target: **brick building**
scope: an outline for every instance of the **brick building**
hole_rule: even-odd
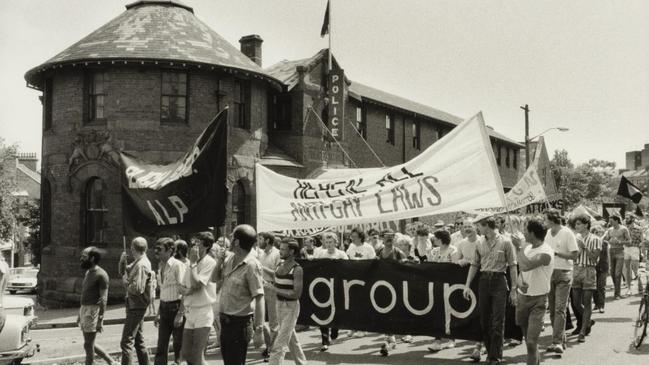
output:
[[[626,152],[626,170],[639,170],[644,169],[649,167],[649,144],[645,144],[643,149],[638,151],[632,151]]]
[[[304,178],[323,166],[349,166],[350,162],[338,148],[323,141],[319,117],[325,114],[324,62],[326,50],[306,60],[279,63],[266,69],[262,68],[262,38],[255,35],[240,38],[240,51],[201,22],[190,7],[178,2],[148,0],[127,4],[125,12],[25,75],[28,85],[43,92],[42,220],[41,297],[49,304],[78,302],[82,274],[78,266],[79,248],[94,244],[108,251],[103,263],[112,279],[110,297],[119,299],[124,292],[116,272],[123,236],[132,237],[136,233],[123,230],[118,151],[123,150],[154,163],[167,163],[179,157],[218,111],[226,106],[230,107],[228,146],[228,190],[226,231],[238,223],[255,224],[254,164],[258,162],[286,175]],[[460,122],[462,118],[347,80],[346,106],[342,145],[359,166],[377,166],[378,162],[363,146],[362,138],[372,145],[386,165],[401,163],[413,157]],[[491,130],[491,136],[505,187],[512,187],[516,181],[521,145]],[[352,129],[352,124],[360,128],[363,138]]]

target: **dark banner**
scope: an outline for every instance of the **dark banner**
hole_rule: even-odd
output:
[[[626,212],[626,205],[623,203],[602,203],[602,213],[604,221],[605,219],[607,222],[610,216],[618,216],[624,219]]]
[[[472,292],[470,300],[463,299],[463,290],[468,268],[453,264],[435,263],[409,264],[378,260],[347,261],[322,259],[300,262],[304,269],[304,285],[298,322],[302,324],[350,329],[389,334],[419,335],[449,337],[458,339],[481,340],[477,292],[478,276],[472,282]],[[513,306],[507,305],[505,337],[522,339],[521,331],[515,324]]]
[[[154,165],[124,153],[120,154],[122,166],[122,190],[125,224],[129,232],[151,235],[194,232],[204,230],[211,226],[220,226],[224,223],[227,194],[226,182],[227,146],[227,108],[215,117],[182,158],[168,165]]]

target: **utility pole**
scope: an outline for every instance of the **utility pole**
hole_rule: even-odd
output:
[[[526,164],[526,169],[529,168],[530,162],[529,133],[529,112],[530,110],[528,104],[524,104],[526,105],[524,106],[519,107],[525,112],[525,142]]]

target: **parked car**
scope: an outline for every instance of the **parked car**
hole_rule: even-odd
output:
[[[31,329],[37,322],[37,318],[35,314],[34,305],[34,301],[30,298],[21,297],[15,296],[7,296],[5,295],[3,299],[3,305],[5,314],[19,315],[23,316],[28,320]]]
[[[11,364],[20,364],[23,359],[31,357],[40,350],[38,345],[33,344],[29,335],[29,321],[25,316],[5,313],[0,308],[0,365]]]
[[[7,289],[10,294],[14,294],[18,291],[27,291],[35,293],[37,288],[37,275],[40,269],[32,267],[19,267],[10,269],[7,282]]]

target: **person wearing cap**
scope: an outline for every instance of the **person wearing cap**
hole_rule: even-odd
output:
[[[484,235],[484,239],[480,240],[476,247],[475,257],[470,267],[463,292],[464,298],[469,300],[471,296],[470,284],[479,270],[480,274],[478,292],[478,303],[483,340],[487,351],[489,365],[500,364],[503,354],[506,303],[509,289],[509,298],[515,305],[517,284],[517,264],[515,251],[512,242],[499,233],[496,228],[495,218],[487,217],[478,222],[480,231]],[[506,275],[508,271],[512,285],[511,291],[508,286]]]
[[[579,252],[579,248],[574,233],[568,228],[562,225],[562,218],[558,210],[554,209],[549,209],[545,214],[545,224],[548,229],[545,240],[554,251],[554,268],[551,280],[551,286],[549,294],[549,304],[550,316],[553,327],[553,333],[552,344],[546,349],[550,352],[561,354],[565,351],[565,335],[566,313],[567,306],[573,279],[573,268],[574,264],[573,260],[577,259]]]

